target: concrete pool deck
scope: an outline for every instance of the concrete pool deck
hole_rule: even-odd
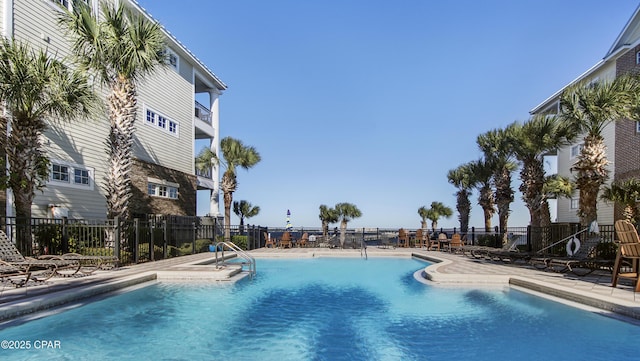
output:
[[[417,257],[434,262],[421,273],[427,283],[439,286],[500,285],[510,285],[619,314],[640,320],[640,293],[633,292],[633,284],[626,279],[615,288],[611,287],[611,274],[607,272],[596,272],[582,277],[571,274],[542,271],[523,265],[511,265],[468,258],[463,255],[413,248],[385,249],[371,246],[367,248],[367,257]],[[21,288],[5,287],[0,290],[0,322],[107,293],[148,281],[233,282],[247,275],[239,271],[239,265],[230,265],[218,270],[211,263],[215,258],[210,252],[123,267],[112,270],[98,271],[88,276],[71,278],[55,277],[44,283]],[[357,257],[361,257],[361,251],[348,249],[306,248],[280,249],[263,248],[249,252],[255,259],[266,258]]]

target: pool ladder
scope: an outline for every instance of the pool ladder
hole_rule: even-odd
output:
[[[236,256],[244,260],[240,263],[243,271],[245,265],[249,266],[248,274],[252,280],[256,274],[256,263],[254,258],[245,251],[232,242],[222,241],[224,242],[219,242],[214,245],[215,251],[216,267],[221,266],[225,264],[225,255],[224,257],[225,246],[236,254]],[[220,249],[221,256],[219,260],[218,253]]]
[[[362,239],[361,244],[361,258],[365,258],[366,261],[368,258],[367,253],[367,249],[366,244],[364,239]]]

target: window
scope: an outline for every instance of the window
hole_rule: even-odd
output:
[[[51,178],[56,181],[63,182],[69,182],[69,171],[67,166],[65,166],[57,164],[52,164],[52,173]]]
[[[636,53],[636,64],[640,64],[640,51]]]
[[[572,158],[573,158],[577,157],[580,153],[583,147],[583,144],[579,144],[571,147],[570,156]]]
[[[68,187],[93,190],[94,184],[93,180],[94,178],[94,169],[92,168],[80,165],[68,163],[63,161],[51,160],[50,177],[51,184]]]
[[[155,111],[149,108],[145,108],[145,113],[146,115],[145,120],[145,124],[156,127],[161,130],[167,132],[172,135],[178,136],[178,123]]]
[[[636,133],[640,133],[640,121],[639,121],[634,122],[636,123]]]
[[[174,199],[178,199],[178,187],[163,185],[159,184],[150,182],[148,184],[148,194],[151,196]]]
[[[90,5],[90,0],[50,0],[53,2],[59,4],[63,7],[68,9],[71,10],[73,9],[73,4],[76,3],[83,3],[89,5]]]
[[[89,185],[90,184],[90,180],[89,171],[85,169],[74,169],[74,183],[79,184],[85,185]]]
[[[146,119],[147,123],[151,124],[155,124],[156,114],[152,111],[148,109],[146,111]]]
[[[177,134],[177,123],[173,122],[174,121],[169,121],[169,129],[168,129],[170,133]]]
[[[578,209],[579,207],[579,198],[572,198],[571,201],[570,208],[573,209]]]

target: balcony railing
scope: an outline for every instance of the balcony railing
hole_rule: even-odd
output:
[[[209,109],[203,105],[196,101],[195,100],[195,104],[194,113],[195,117],[209,124],[211,124],[211,113]]]
[[[201,170],[196,168],[196,172],[195,170],[196,175],[205,178],[212,179],[212,168],[209,168],[205,170]]]

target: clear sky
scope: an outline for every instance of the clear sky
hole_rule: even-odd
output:
[[[425,0],[388,1],[370,0],[182,0],[138,0],[154,17],[230,87],[220,98],[221,137],[230,136],[257,148],[263,160],[252,169],[238,171],[239,186],[233,200],[246,200],[262,209],[259,215],[245,222],[275,227],[285,226],[287,209],[291,209],[293,226],[320,227],[318,206],[347,202],[355,204],[364,215],[348,224],[352,227],[420,227],[418,208],[438,200],[454,210],[454,216],[439,222],[442,227],[458,226],[454,187],[447,182],[447,171],[481,156],[476,144],[478,134],[529,118],[528,111],[602,59],[639,4],[637,0],[540,0],[534,1],[488,0],[439,1]],[[517,192],[508,226],[526,226],[529,222],[528,212]],[[472,197],[471,225],[483,226],[482,212],[475,191]],[[199,197],[198,214],[208,213],[208,198]],[[515,172],[514,189],[521,184]],[[232,225],[239,222],[232,214]]]

